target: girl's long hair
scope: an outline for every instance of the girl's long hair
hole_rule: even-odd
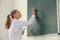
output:
[[[13,20],[13,17],[14,19],[13,14],[15,14],[16,11],[19,11],[17,10],[13,10],[10,15],[7,16],[7,19],[5,24],[5,28],[8,29],[10,28],[11,22],[11,17]]]
[[[7,19],[5,24],[5,28],[8,29],[9,29],[11,23],[11,19],[9,14],[7,17]]]

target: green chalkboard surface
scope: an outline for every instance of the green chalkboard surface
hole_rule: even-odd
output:
[[[27,27],[27,35],[30,36],[40,35],[51,34],[58,33],[57,26],[57,9],[56,0],[28,0],[28,6],[27,4],[28,8],[28,16],[27,14],[28,20],[29,20],[32,14],[31,11],[33,8],[36,9],[37,9],[37,14],[35,19],[36,19],[34,22],[34,23]]]

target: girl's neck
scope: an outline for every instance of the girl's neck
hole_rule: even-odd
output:
[[[19,20],[19,18],[15,18],[13,19]]]

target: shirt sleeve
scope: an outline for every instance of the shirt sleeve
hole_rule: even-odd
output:
[[[27,26],[31,25],[34,21],[35,19],[35,15],[32,15],[30,19],[27,21],[22,21],[22,26]]]
[[[13,22],[14,26],[20,26],[18,27],[28,26],[32,24],[33,23],[35,19],[35,15],[32,15],[30,19],[27,21],[16,20]]]

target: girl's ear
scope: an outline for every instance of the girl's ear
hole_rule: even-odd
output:
[[[22,17],[21,13],[20,15],[20,19]]]
[[[13,14],[13,18],[15,18],[16,14]]]

